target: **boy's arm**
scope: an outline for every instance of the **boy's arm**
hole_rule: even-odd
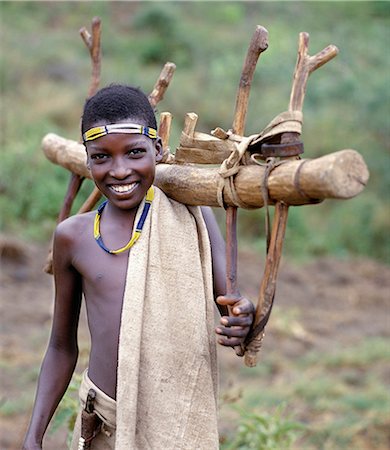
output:
[[[214,290],[214,298],[216,299],[226,293],[226,245],[211,207],[201,207],[202,214],[207,228],[210,242],[212,257],[213,284]],[[222,315],[228,315],[228,310],[226,306],[217,304],[219,310]]]
[[[226,254],[225,243],[214,215],[210,207],[201,207],[203,217],[209,234],[212,256],[213,279],[214,285],[214,294],[220,312],[222,316],[220,320],[221,325],[216,328],[216,332],[219,336],[218,341],[221,345],[233,347],[239,345],[243,342],[249,331],[253,321],[254,307],[251,301],[244,297],[232,298],[226,296]],[[229,316],[228,309],[228,305],[231,309],[232,315]]]
[[[78,356],[77,332],[81,302],[81,283],[80,276],[71,265],[71,252],[73,240],[65,225],[61,224],[57,229],[54,240],[54,250],[53,259],[55,279],[55,303],[51,334],[48,346],[42,365],[39,377],[38,386],[30,425],[24,441],[23,450],[41,449],[43,437],[52,416],[66,390],[72,376]]]

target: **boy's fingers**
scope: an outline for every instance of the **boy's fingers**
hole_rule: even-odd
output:
[[[249,300],[244,297],[228,296],[219,296],[216,300],[218,304],[227,306],[231,306],[233,314],[237,315],[242,314],[250,314],[254,312],[254,306]]]
[[[232,326],[249,327],[252,323],[252,317],[249,315],[244,315],[240,316],[223,316],[220,321],[223,326],[231,327]]]
[[[245,298],[242,298],[234,305],[233,309],[233,313],[238,315],[239,314],[252,314],[254,311],[254,305],[250,301]]]
[[[218,343],[221,345],[230,347],[234,347],[238,346],[242,344],[243,340],[242,338],[230,337],[219,337],[218,339]]]
[[[243,328],[244,327],[217,327],[216,329],[216,333],[223,336],[231,337],[244,338],[247,334],[248,330]]]
[[[226,295],[217,297],[216,302],[221,305],[230,306],[236,305],[242,298],[243,297],[231,296],[224,296]]]

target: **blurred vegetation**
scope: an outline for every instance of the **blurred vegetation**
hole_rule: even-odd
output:
[[[233,405],[234,410],[238,405],[245,405],[245,410],[256,411],[260,405],[263,411],[271,411],[276,407],[276,413],[267,416],[267,425],[263,428],[264,436],[256,439],[267,439],[269,447],[256,446],[247,448],[266,449],[273,448],[272,444],[275,438],[287,439],[288,443],[274,448],[301,450],[388,449],[388,439],[390,400],[386,371],[390,355],[388,340],[382,337],[373,337],[339,349],[335,348],[320,352],[316,350],[297,357],[293,364],[277,353],[267,355],[266,359],[254,369],[242,367],[239,376],[245,381],[245,389]],[[240,425],[236,431],[236,424],[249,417],[238,410],[236,416],[232,416],[229,421],[225,418],[225,427],[237,433],[236,437],[231,433],[228,437],[234,441],[239,439],[239,432],[246,432]],[[259,427],[261,423],[255,412],[248,427]],[[290,413],[294,414],[292,421]]]
[[[314,54],[332,42],[340,48],[338,57],[314,74],[309,80],[304,109],[305,122],[303,135],[307,157],[311,158],[346,148],[354,148],[362,154],[370,170],[370,181],[364,192],[354,199],[346,201],[327,201],[320,205],[292,209],[287,231],[286,252],[296,258],[328,254],[340,256],[363,255],[389,262],[390,244],[388,233],[390,219],[388,199],[390,180],[389,123],[389,85],[390,63],[388,48],[390,37],[389,17],[390,3],[384,2],[48,2],[2,2],[1,7],[1,146],[2,156],[0,185],[1,231],[46,241],[51,234],[70,176],[65,170],[48,163],[40,149],[41,138],[50,131],[75,140],[79,138],[79,119],[89,83],[90,69],[89,55],[78,34],[79,27],[89,26],[93,16],[101,16],[103,25],[102,85],[115,81],[138,85],[149,93],[163,65],[169,59],[177,64],[175,77],[158,111],[171,111],[174,116],[171,144],[173,150],[182,127],[185,112],[195,111],[199,116],[198,130],[208,132],[217,126],[227,128],[231,126],[238,80],[248,44],[257,23],[269,29],[269,49],[262,55],[254,78],[247,122],[247,134],[258,132],[277,114],[287,108],[299,33],[304,30],[310,33],[310,53]],[[239,211],[240,240],[263,245],[263,211]],[[74,208],[79,206],[91,189],[89,181],[83,188]]]
[[[223,441],[220,450],[271,450],[290,449],[292,445],[297,439],[300,432],[305,428],[301,424],[283,416],[283,405],[276,408],[274,414],[264,413],[256,413],[238,409],[240,415],[240,419],[238,429],[234,430],[235,436],[231,436],[229,440]]]

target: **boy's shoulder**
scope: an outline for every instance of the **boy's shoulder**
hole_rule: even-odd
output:
[[[58,224],[55,231],[55,239],[68,240],[76,240],[88,230],[93,229],[93,225],[96,212],[92,211],[86,213],[73,215]]]

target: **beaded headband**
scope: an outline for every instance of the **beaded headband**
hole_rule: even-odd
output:
[[[97,139],[108,134],[114,133],[133,134],[139,134],[144,135],[152,139],[157,139],[157,132],[155,129],[148,127],[132,123],[120,123],[118,124],[111,124],[102,126],[94,127],[88,130],[84,133],[82,137],[84,143]]]

